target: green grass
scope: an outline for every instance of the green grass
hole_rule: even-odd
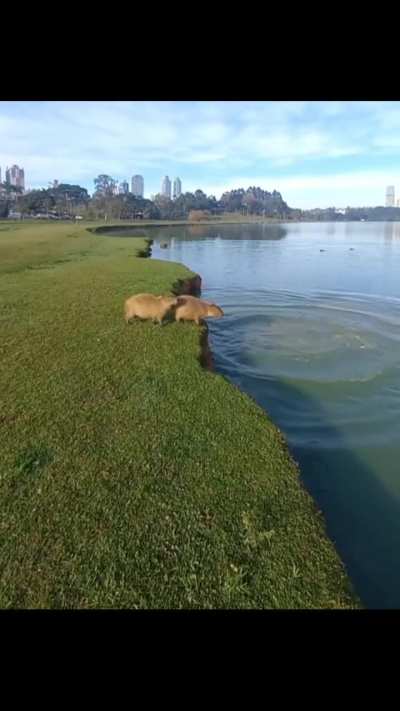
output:
[[[200,368],[199,328],[190,323],[156,326],[148,322],[124,323],[123,299],[136,292],[170,293],[176,281],[192,275],[183,265],[135,257],[147,247],[145,240],[98,236],[86,230],[87,225],[44,224],[0,224],[0,608],[342,608],[359,606],[335,549],[326,536],[322,518],[299,481],[299,473],[278,430],[255,403],[220,376]]]

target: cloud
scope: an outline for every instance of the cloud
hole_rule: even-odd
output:
[[[28,184],[35,187],[54,179],[93,185],[93,178],[103,171],[120,180],[142,171],[148,191],[155,192],[165,172],[182,176],[185,189],[206,188],[207,184],[218,186],[260,184],[259,179],[282,191],[308,191],[316,196],[333,189],[342,196],[345,183],[335,184],[335,176],[350,176],[349,165],[358,176],[347,189],[361,196],[361,189],[371,192],[373,183],[363,184],[367,176],[378,175],[379,161],[391,159],[400,163],[400,102],[223,102],[0,102],[0,164],[2,168],[15,162],[25,168]],[[391,181],[381,167],[382,186]],[[383,188],[374,183],[380,195]],[[367,172],[360,170],[362,160]]]

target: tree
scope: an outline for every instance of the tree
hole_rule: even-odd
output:
[[[50,191],[45,189],[34,190],[19,197],[18,204],[19,211],[24,214],[29,213],[47,212],[50,210],[54,209],[55,204],[55,200]]]
[[[115,185],[116,187],[116,181],[111,177],[105,174],[101,174],[94,180],[95,188],[95,197],[100,196],[105,196],[110,197],[114,195]]]
[[[7,218],[10,208],[10,201],[1,197],[0,202],[0,218]]]
[[[225,211],[230,212],[240,211],[243,207],[243,202],[244,192],[243,189],[229,191],[225,193],[221,196],[220,203],[221,206]]]
[[[155,195],[149,200],[135,196],[130,193],[114,195],[116,181],[108,175],[101,174],[94,181],[96,189],[91,199],[86,189],[78,185],[65,184],[21,194],[21,189],[5,184],[0,192],[1,207],[0,214],[4,215],[6,211],[5,201],[17,200],[18,210],[25,214],[33,214],[41,212],[52,212],[59,216],[80,214],[89,219],[102,219],[106,216],[110,219],[136,219],[141,216],[146,219],[166,219],[170,220],[205,219],[225,211],[288,218],[298,213],[288,207],[278,191],[268,192],[258,187],[241,188],[224,193],[219,201],[213,195],[209,196],[199,189],[181,194],[175,201],[161,195]],[[330,212],[318,211],[307,211],[304,216],[309,219],[341,219],[331,210]],[[393,213],[388,214],[389,208],[375,208],[374,219],[396,219],[400,208],[392,208]],[[362,208],[357,210],[353,219],[368,219],[372,209]]]
[[[55,188],[51,188],[50,191],[56,199],[61,198],[61,199],[66,195],[70,201],[74,204],[86,204],[89,200],[89,195],[87,190],[78,185],[64,184],[60,184]]]
[[[88,205],[89,197],[87,190],[78,185],[60,184],[55,188],[51,188],[47,191],[54,201],[54,208],[60,216],[66,213],[70,215],[79,213]]]
[[[224,193],[221,198],[219,206],[228,212],[241,212],[244,214],[251,214],[280,217],[288,217],[291,212],[291,208],[284,202],[280,193],[274,190],[272,193],[265,191],[258,187],[252,186],[245,191],[243,188]]]

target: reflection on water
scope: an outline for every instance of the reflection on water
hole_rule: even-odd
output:
[[[393,223],[384,223],[384,230],[385,240],[390,241],[394,239],[400,239],[400,223],[396,222],[391,222]]]
[[[135,227],[122,225],[106,229],[102,234],[124,237],[142,236],[153,239],[156,233],[159,235],[158,244],[172,240],[177,236],[180,240],[200,240],[219,239],[232,241],[233,240],[257,240],[261,239],[276,240],[282,239],[286,236],[287,232],[286,228],[280,224],[263,224],[245,225],[234,224],[230,226],[228,231],[226,225],[195,225],[170,225],[159,228],[146,226],[142,227]]]
[[[312,223],[273,225],[202,226],[153,228],[145,233],[154,239],[153,258],[182,262],[203,276],[203,295],[223,307],[225,318],[209,322],[211,343],[217,370],[251,395],[270,415],[286,435],[294,457],[300,465],[304,482],[324,513],[328,530],[365,605],[372,607],[400,607],[400,468],[400,267],[400,223]],[[169,240],[169,249],[159,249],[159,240]]]

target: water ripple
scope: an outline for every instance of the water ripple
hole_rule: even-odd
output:
[[[400,300],[364,294],[323,292],[302,294],[281,290],[253,289],[245,292],[231,289],[209,289],[206,296],[219,302],[224,310],[225,318],[217,322],[210,322],[210,336],[217,369],[253,396],[273,417],[287,434],[292,446],[335,447],[337,443],[331,429],[327,432],[321,431],[313,407],[305,409],[303,399],[299,400],[301,411],[296,406],[296,399],[287,395],[288,388],[311,395],[329,411],[330,420],[340,434],[346,432],[355,446],[367,438],[370,445],[383,446],[399,435],[393,431],[393,417],[400,417]]]

